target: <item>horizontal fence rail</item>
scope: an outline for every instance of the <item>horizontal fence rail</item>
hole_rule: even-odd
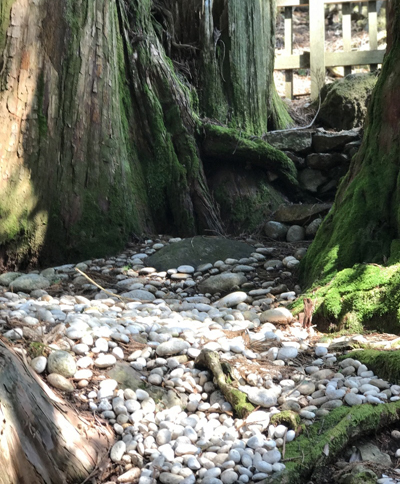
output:
[[[316,100],[325,81],[325,72],[327,67],[334,67],[343,66],[345,75],[351,74],[351,66],[369,65],[371,70],[375,70],[383,61],[385,50],[378,50],[377,0],[361,0],[356,2],[348,0],[277,0],[277,7],[284,7],[284,47],[284,54],[275,57],[275,70],[285,70],[285,94],[287,98],[293,98],[293,69],[309,68],[311,72],[311,98]],[[325,4],[342,4],[343,51],[335,52],[325,52]],[[368,17],[369,51],[351,51],[351,3],[368,3]],[[293,54],[293,7],[299,7],[308,5],[309,9],[310,51],[302,54]]]

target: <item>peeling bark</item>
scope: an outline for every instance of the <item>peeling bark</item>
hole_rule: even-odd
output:
[[[113,433],[105,428],[92,425],[53,393],[13,351],[0,340],[0,483],[5,484],[64,484],[81,483],[96,467],[107,454],[114,439]]]

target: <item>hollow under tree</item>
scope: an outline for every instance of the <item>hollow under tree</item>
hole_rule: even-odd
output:
[[[4,263],[19,265],[39,261],[45,263],[101,256],[121,248],[131,234],[162,232],[183,235],[220,232],[224,229],[208,187],[200,152],[202,122],[211,120],[237,129],[240,136],[261,135],[269,127],[282,127],[290,120],[277,95],[273,84],[274,28],[275,2],[223,0],[206,1],[202,0],[73,0],[7,0],[0,5],[0,260]],[[289,170],[295,171],[293,164],[284,157]]]

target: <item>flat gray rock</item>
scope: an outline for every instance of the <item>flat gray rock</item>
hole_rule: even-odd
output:
[[[154,294],[150,293],[149,291],[138,289],[134,290],[122,293],[121,296],[124,297],[131,299],[135,299],[141,301],[151,301],[155,300],[155,298]]]
[[[50,282],[44,277],[37,274],[26,274],[17,278],[10,283],[10,289],[16,292],[20,291],[25,292],[30,292],[37,289],[45,289],[50,286]]]
[[[230,273],[226,272],[208,278],[203,281],[199,284],[199,291],[203,293],[208,293],[212,294],[219,293],[225,293],[231,291],[232,287],[239,286],[244,283],[247,282],[247,278],[243,274],[237,273]]]
[[[145,260],[146,264],[155,268],[159,271],[166,270],[184,265],[196,267],[202,264],[213,263],[219,260],[225,260],[227,257],[239,259],[249,257],[254,250],[252,246],[243,242],[228,239],[221,237],[195,236],[169,245],[161,249],[156,253],[152,255]]]
[[[23,275],[22,273],[16,272],[8,272],[1,275],[0,276],[0,285],[5,286],[9,286],[9,284],[19,277]]]
[[[363,461],[369,461],[380,465],[384,468],[390,468],[392,465],[391,459],[389,455],[380,451],[379,448],[371,443],[365,443],[367,444],[357,446],[359,451],[360,451],[361,457]]]

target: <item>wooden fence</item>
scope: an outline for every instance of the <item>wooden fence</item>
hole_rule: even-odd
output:
[[[385,51],[378,49],[378,33],[376,1],[360,0],[368,3],[368,13],[369,51],[351,51],[351,0],[277,0],[277,7],[284,7],[285,18],[284,31],[284,43],[285,51],[283,55],[275,56],[275,70],[285,70],[285,95],[292,100],[293,94],[293,69],[309,68],[311,72],[311,99],[318,99],[319,92],[325,81],[325,71],[326,67],[344,66],[345,75],[351,73],[351,66],[370,65],[371,70],[376,69],[377,65],[382,63]],[[343,51],[335,52],[325,52],[325,4],[342,4]],[[297,6],[309,6],[310,51],[299,55],[293,55],[293,9]],[[352,3],[361,3],[357,1]]]

